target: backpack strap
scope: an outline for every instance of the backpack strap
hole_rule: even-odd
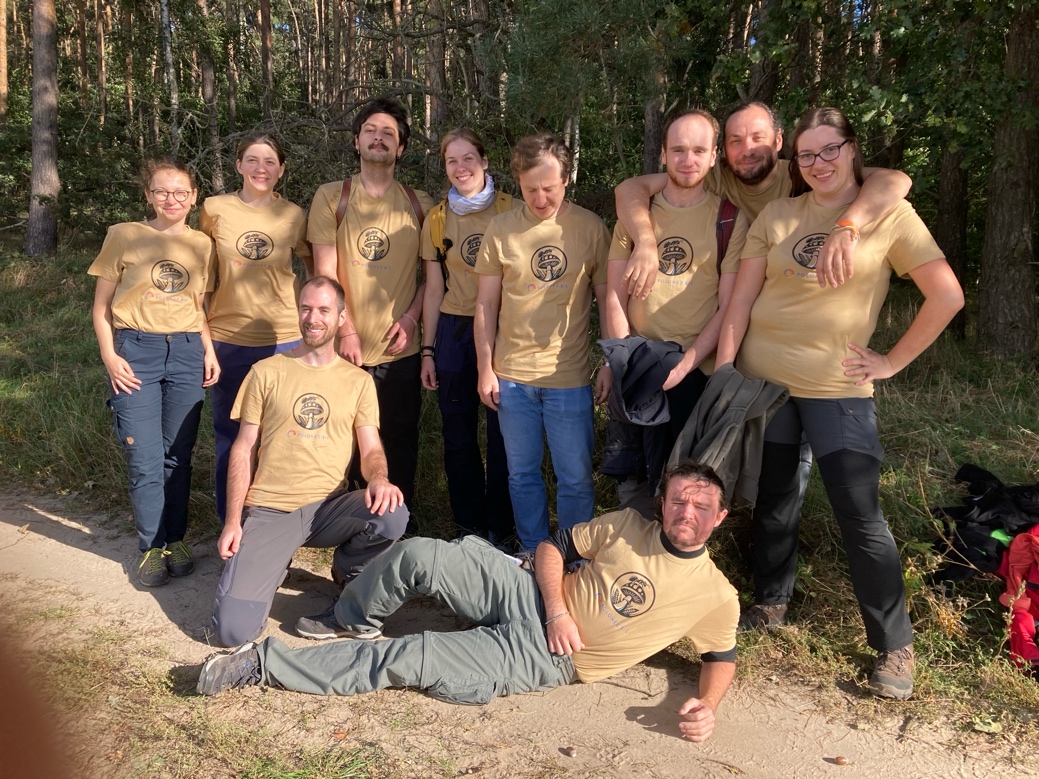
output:
[[[739,211],[738,207],[728,200],[723,198],[720,205],[716,227],[717,249],[717,269],[720,277],[723,260],[727,252],[735,221]]]
[[[351,178],[345,178],[342,183],[340,195],[335,214],[337,231],[341,224],[346,212],[348,206],[352,180]]]
[[[410,201],[418,223],[419,232],[421,232],[424,220],[424,214],[420,203],[414,190],[406,185],[402,185]]]
[[[348,178],[343,180],[340,195],[335,214],[337,229],[341,224],[346,212],[348,206],[351,188],[352,179]],[[416,194],[414,190],[406,185],[402,185],[409,199],[418,222],[420,232],[424,221],[424,214]]]

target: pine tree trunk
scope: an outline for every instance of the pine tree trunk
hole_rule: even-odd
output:
[[[77,62],[77,66],[79,81],[79,88],[81,100],[84,104],[89,93],[89,83],[90,79],[87,61],[87,36],[86,32],[87,22],[86,5],[85,0],[76,0],[75,4],[76,18]]]
[[[32,136],[30,202],[26,232],[25,251],[28,255],[52,254],[57,248],[57,202],[61,191],[57,165],[57,131],[58,77],[56,16],[54,0],[34,0],[32,28]]]
[[[8,118],[9,80],[7,62],[8,58],[7,37],[7,5],[6,0],[0,0],[0,123],[5,123]]]
[[[175,157],[179,153],[180,137],[179,112],[179,90],[174,63],[172,49],[172,33],[169,9],[169,0],[160,0],[160,32],[162,43],[166,82],[170,101],[170,145],[172,153]]]
[[[978,346],[982,352],[1004,358],[1023,357],[1034,358],[1036,354],[1036,304],[1033,235],[1037,188],[1039,184],[1039,129],[1029,120],[1039,106],[1039,7],[1024,6],[1010,25],[1006,51],[1005,72],[1009,83],[1022,83],[1023,89],[1016,95],[1016,104],[1004,113],[993,138],[994,161],[988,177],[988,192],[979,297]]]
[[[934,237],[963,287],[966,291],[975,281],[967,279],[967,225],[969,201],[968,196],[968,173],[964,165],[966,154],[963,147],[952,149],[947,138],[942,153],[940,174],[938,211]],[[949,328],[959,340],[965,339],[966,317],[964,308],[955,317]]]
[[[273,93],[274,87],[273,68],[271,8],[270,0],[260,0],[260,27],[261,49],[261,63],[263,83],[263,108],[264,116],[268,121],[272,120]]]
[[[104,15],[103,0],[95,0],[94,6],[95,20],[95,33],[98,103],[99,123],[102,127],[105,122],[107,107],[107,96]]]
[[[236,130],[237,69],[236,57],[238,24],[237,7],[232,0],[226,0],[225,9],[225,23],[228,37],[227,46],[227,59],[228,67],[227,71],[228,93],[228,131],[233,134]]]

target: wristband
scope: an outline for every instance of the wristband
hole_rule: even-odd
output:
[[[406,318],[411,321],[416,328],[418,327],[418,323],[415,318],[405,311],[402,315],[402,318]]]
[[[567,610],[545,621],[546,626],[557,620],[570,614],[571,613]]]
[[[356,330],[352,332],[344,334],[338,334],[338,337],[343,338],[355,335],[357,335],[357,334]]]
[[[831,230],[831,233],[846,230],[850,231],[852,234],[852,240],[859,240],[859,230],[856,224],[849,220],[842,220],[837,220],[834,226]]]

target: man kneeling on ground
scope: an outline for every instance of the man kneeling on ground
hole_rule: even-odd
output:
[[[307,637],[347,637],[356,639],[293,650],[274,637],[207,660],[201,671],[197,691],[208,696],[229,688],[260,684],[315,694],[350,695],[388,687],[414,687],[447,702],[483,704],[498,696],[549,689],[577,681],[592,683],[624,670],[687,636],[702,658],[698,697],[691,698],[679,709],[681,731],[691,741],[705,741],[714,729],[715,711],[735,675],[737,594],[709,557],[704,544],[727,514],[723,484],[711,468],[685,460],[664,474],[660,489],[662,525],[629,509],[611,513],[554,534],[536,548],[535,575],[515,565],[510,558],[474,535],[451,542],[416,537],[399,543],[347,585],[333,610],[319,617],[300,619],[296,630]],[[445,633],[429,632],[380,641],[364,640],[380,637],[384,618],[416,596],[432,596],[477,625],[469,630]],[[564,574],[565,566],[583,562],[574,573]]]
[[[230,454],[226,522],[218,542],[218,553],[227,561],[217,589],[213,626],[216,643],[231,647],[257,638],[264,628],[274,595],[296,550],[302,546],[321,548],[335,547],[332,576],[340,584],[356,576],[370,559],[388,548],[405,532],[408,516],[401,491],[388,481],[387,463],[378,432],[379,412],[374,382],[367,373],[338,356],[334,347],[336,333],[345,318],[344,289],[331,278],[317,276],[307,281],[300,290],[299,321],[303,342],[288,352],[258,362],[247,375],[230,416],[242,423]],[[356,440],[367,488],[348,493],[343,485]]]

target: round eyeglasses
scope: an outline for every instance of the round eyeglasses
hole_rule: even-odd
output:
[[[817,153],[804,152],[793,156],[800,168],[808,168],[814,165],[817,158],[827,162],[835,160],[839,155],[842,147],[847,144],[852,142],[852,139],[846,139],[842,143],[828,146],[823,148]]]
[[[150,194],[158,201],[165,201],[172,196],[174,200],[180,203],[184,203],[191,196],[191,191],[185,190],[180,190],[170,191],[162,189],[150,190]]]

